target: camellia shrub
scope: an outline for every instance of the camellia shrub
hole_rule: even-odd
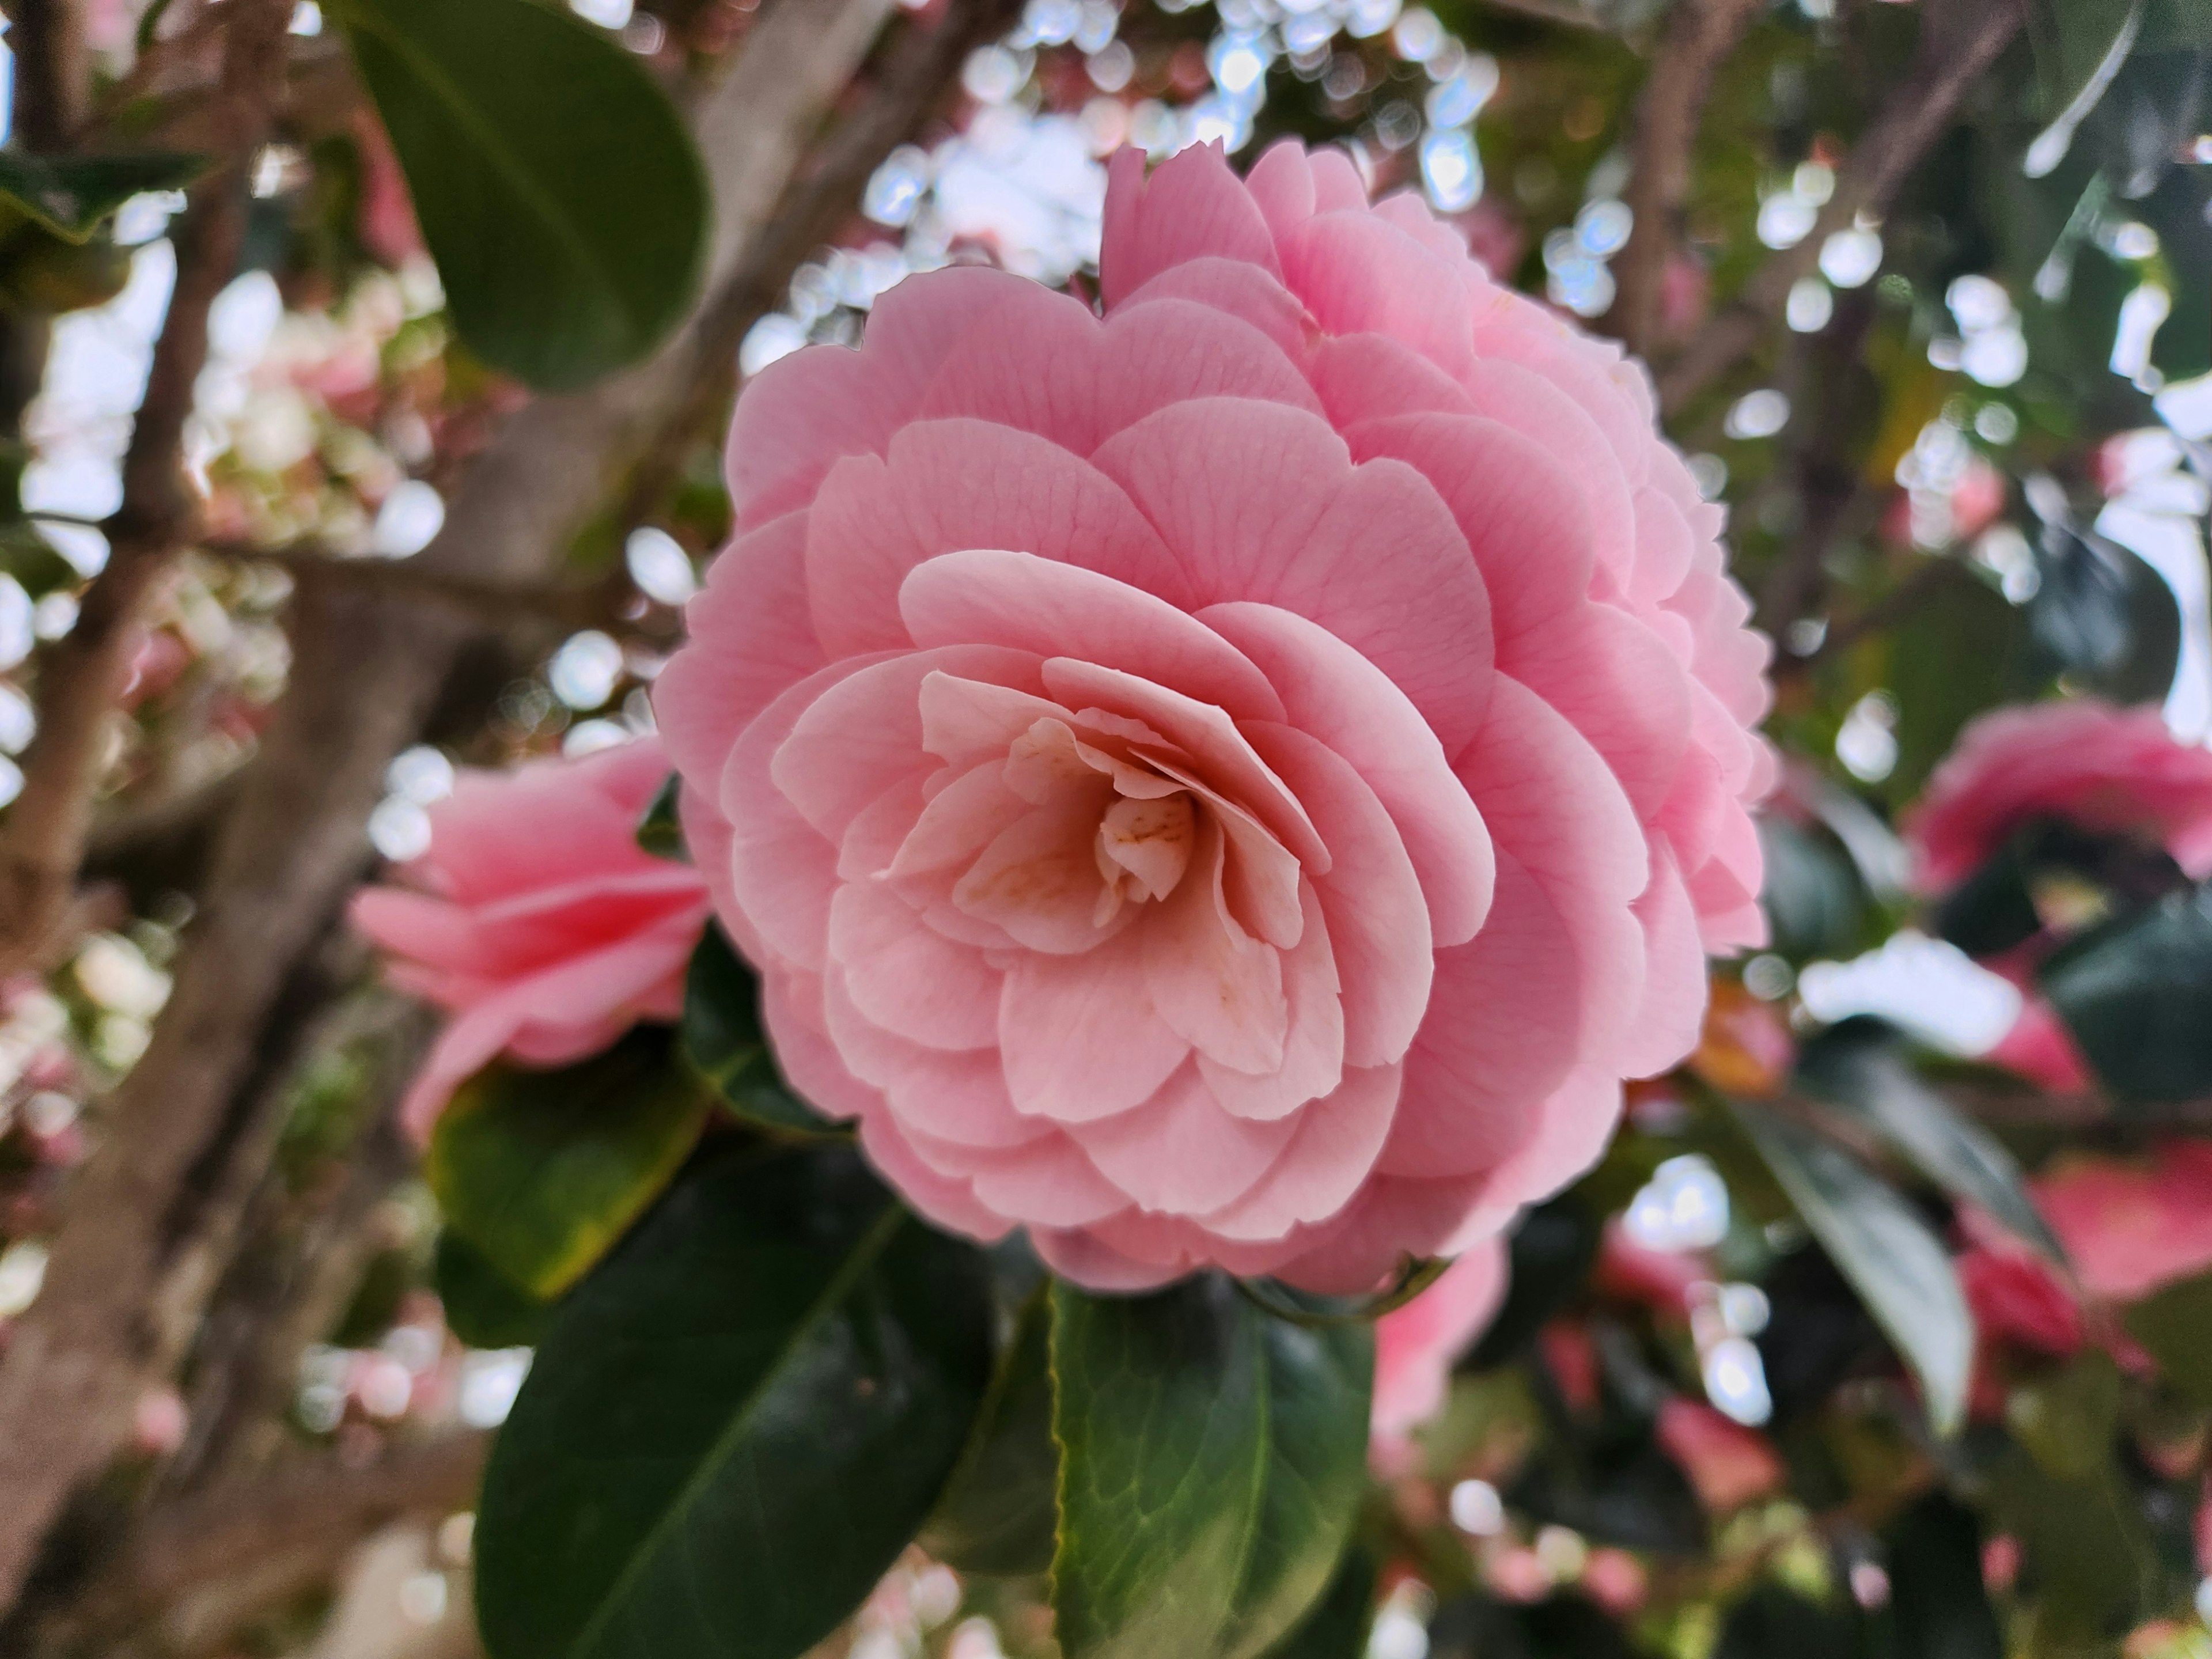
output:
[[[24,505],[0,519],[0,637],[22,611],[1,717],[0,1138],[0,1651],[49,1656],[482,1653],[495,1659],[2212,1659],[2212,11],[2191,0],[194,0],[124,8],[10,6],[21,116],[0,169],[0,401]],[[117,411],[70,391],[137,317],[150,366],[104,508],[68,496]]]

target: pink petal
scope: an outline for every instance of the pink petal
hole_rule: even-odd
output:
[[[1494,872],[1488,830],[1465,787],[1454,776],[1439,741],[1402,693],[1372,664],[1316,623],[1273,606],[1234,602],[1208,608],[1200,617],[1261,667],[1285,699],[1286,720],[1347,759],[1389,812],[1419,878],[1437,945],[1462,943],[1479,928],[1488,907]]]
[[[1179,605],[1188,596],[1180,565],[1121,489],[1083,459],[1048,438],[983,420],[960,418],[910,423],[890,439],[886,457],[859,456],[840,462],[827,477],[809,517],[805,572],[813,628],[834,655],[905,645],[909,636],[899,609],[899,585],[908,571],[938,555],[971,548],[1007,549],[1112,575]]]
[[[1144,152],[1126,147],[1112,158],[1100,258],[1100,288],[1109,311],[1155,276],[1189,260],[1212,256],[1252,264],[1279,276],[1273,240],[1256,204],[1230,167],[1219,145],[1194,145],[1172,156],[1146,178]]]
[[[1593,549],[1600,563],[1625,581],[1632,566],[1636,530],[1632,483],[1598,424],[1570,396],[1540,376],[1511,363],[1486,360],[1476,373],[1463,381],[1480,413],[1525,435],[1549,456],[1572,459],[1575,494],[1589,511]]]
[[[1203,1215],[1220,1209],[1248,1192],[1270,1168],[1296,1131],[1296,1119],[1258,1121],[1235,1117],[1223,1111],[1192,1066],[1176,1072],[1148,1103],[1121,1115],[1071,1128],[1092,1163],[1113,1184],[1147,1210],[1175,1215]]]
[[[1024,952],[1008,969],[997,1007],[997,1039],[1006,1084],[1017,1110],[1069,1124],[1127,1111],[1150,1097],[1177,1068],[1190,1048],[1153,1011],[1138,936],[1127,932],[1079,957]]]
[[[806,505],[833,464],[844,455],[883,452],[898,427],[910,419],[929,380],[973,329],[1037,286],[1005,271],[966,265],[910,277],[876,300],[860,350],[819,345],[794,353],[754,375],[733,410],[727,446],[727,472],[740,531]]]
[[[1273,236],[1279,240],[1314,213],[1316,202],[1314,177],[1303,146],[1296,138],[1282,138],[1269,147],[1249,169],[1245,188],[1260,208]]]
[[[1131,673],[1243,718],[1282,719],[1283,704],[1266,676],[1221,636],[1183,611],[1118,580],[1026,554],[978,548],[934,557],[907,575],[900,592],[900,610],[916,644],[925,647],[973,642],[1000,646],[1048,658],[1076,658]]]
[[[933,672],[989,680],[1020,690],[1037,690],[1035,657],[992,646],[962,646],[895,654],[884,660],[869,660],[823,689],[793,722],[790,734],[775,752],[770,775],[775,786],[821,834],[836,840],[863,808],[903,777],[936,769],[924,745],[920,694],[922,684]]]
[[[996,1011],[1002,975],[987,963],[981,951],[945,939],[931,928],[898,896],[875,881],[859,881],[841,885],[831,902],[828,951],[857,1011],[873,1024],[926,1048],[959,1051],[992,1048],[997,1036]]]
[[[829,1036],[840,1059],[855,1077],[882,1092],[911,1144],[927,1158],[933,1143],[969,1150],[1001,1150],[1030,1144],[1049,1133],[1049,1127],[1015,1112],[1000,1076],[996,1054],[988,1049],[953,1051],[921,1046],[873,1024],[853,1004],[841,969],[833,967],[823,980],[823,1003]]]
[[[1276,950],[1248,934],[1229,911],[1224,890],[1224,836],[1216,823],[1207,819],[1185,879],[1168,899],[1144,918],[1139,932],[1152,1003],[1163,1021],[1182,1038],[1222,1065],[1252,1073],[1270,1074],[1283,1065],[1288,1016],[1280,957]]]
[[[1091,951],[1130,925],[1137,913],[1127,905],[1102,924],[1097,918],[1103,883],[1093,849],[1098,820],[1113,793],[1103,777],[1093,792],[1070,791],[1046,805],[1028,808],[995,836],[952,889],[952,902],[962,912],[1000,927],[1018,945],[1054,955],[1077,955]]]
[[[1639,1001],[1644,969],[1643,933],[1630,909],[1650,880],[1649,846],[1620,787],[1597,753],[1563,716],[1511,678],[1497,677],[1491,718],[1480,738],[1455,760],[1455,769],[1482,810],[1499,853],[1517,858],[1556,905],[1580,962],[1583,990],[1581,1052],[1611,1053]]]
[[[1152,301],[1173,299],[1194,301],[1229,314],[1256,328],[1295,362],[1305,356],[1310,324],[1302,304],[1267,270],[1250,262],[1218,255],[1203,255],[1170,267],[1153,276],[1121,303],[1123,310],[1135,309]]]
[[[1104,440],[1155,411],[1195,398],[1223,397],[1279,404],[1318,414],[1318,401],[1299,370],[1264,333],[1226,313],[1188,301],[1162,300],[1115,314],[1102,324],[1080,301],[1030,285],[1029,293],[1000,308],[988,328],[977,331],[939,373],[916,413],[922,420],[969,416],[1046,437],[1079,455],[1089,454]]]
[[[1335,860],[1328,872],[1314,878],[1341,976],[1346,1065],[1371,1067],[1399,1060],[1419,1028],[1428,1003],[1435,956],[1427,903],[1405,845],[1379,799],[1346,761],[1314,738],[1291,727],[1253,725],[1253,739],[1310,809]]]
[[[1671,791],[1692,731],[1692,684],[1665,644],[1643,623],[1610,605],[1589,602],[1569,610],[1544,628],[1531,629],[1501,648],[1499,666],[1565,717],[1605,758],[1640,819],[1656,817]]]
[[[771,966],[761,973],[762,1022],[780,1073],[798,1096],[817,1111],[835,1121],[883,1116],[886,1104],[881,1092],[854,1076],[831,1041],[827,1031],[822,975]]]
[[[732,826],[726,867],[731,900],[765,956],[818,972],[825,959],[829,901],[836,884],[836,846],[810,824],[773,783],[770,765],[799,717],[823,692],[877,659],[861,658],[828,666],[783,693],[739,735],[720,775],[720,817]]]
[[[1205,1218],[1206,1228],[1228,1239],[1255,1241],[1281,1239],[1297,1224],[1321,1222],[1344,1208],[1365,1182],[1386,1139],[1400,1095],[1400,1067],[1389,1066],[1345,1071],[1340,1085],[1326,1097],[1310,1102],[1296,1117],[1297,1132],[1259,1182],[1234,1203]]]
[[[1222,709],[1120,671],[1066,658],[1048,659],[1042,672],[1047,690],[1063,702],[1079,710],[1094,706],[1143,721],[1184,750],[1209,786],[1242,805],[1283,842],[1309,870],[1327,871],[1331,856],[1296,796],[1254,751],[1251,744]]]
[[[860,1120],[860,1142],[865,1154],[908,1203],[936,1225],[987,1243],[995,1243],[1012,1231],[1014,1224],[976,1200],[969,1182],[945,1177],[923,1161],[889,1115],[877,1112]]]
[[[1078,1227],[1091,1224],[1128,1206],[1128,1196],[1101,1174],[1074,1140],[1055,1130],[1030,1146],[1007,1152],[985,1154],[976,1158],[973,1182],[976,1196],[993,1210],[1032,1225]]]
[[[1274,1073],[1257,1076],[1222,1066],[1203,1054],[1198,1057],[1199,1072],[1225,1111],[1237,1117],[1277,1119],[1335,1091],[1343,1079],[1344,1026],[1339,969],[1317,894],[1310,882],[1303,887],[1304,931],[1295,947],[1282,953],[1284,980],[1289,1010],[1283,1065]]]
[[[1500,1164],[1533,1139],[1538,1109],[1573,1066],[1583,1024],[1580,965],[1560,915],[1533,878],[1510,855],[1501,858],[1496,900],[1484,930],[1470,944],[1437,952],[1427,1016],[1405,1060],[1404,1091],[1393,1133],[1380,1165],[1386,1173],[1419,1177],[1476,1174]]]
[[[1370,213],[1323,212],[1289,232],[1279,243],[1287,284],[1331,335],[1379,333],[1396,338],[1455,375],[1465,375],[1472,363],[1468,302],[1458,268],[1406,231]]]
[[[1621,1072],[1631,1077],[1650,1077],[1671,1068],[1698,1046],[1707,1001],[1708,982],[1696,912],[1670,848],[1662,836],[1652,843],[1652,880],[1633,908],[1645,935],[1646,974],[1643,996],[1618,1061]]]
[[[1363,333],[1326,337],[1314,351],[1310,373],[1334,427],[1351,436],[1355,428],[1369,421],[1402,418],[1424,411],[1468,416],[1474,415],[1473,400],[1455,379],[1413,348],[1384,334]]]
[[[1376,664],[1421,710],[1449,752],[1465,742],[1481,720],[1491,653],[1489,605],[1466,541],[1434,489],[1411,468],[1387,460],[1353,469],[1343,443],[1319,418],[1273,404],[1200,399],[1160,411],[1103,446],[1093,460],[1121,483],[1189,568],[1200,604],[1248,599],[1273,604],[1318,622]],[[1388,561],[1375,557],[1376,546],[1391,549]]]
[[[805,608],[804,549],[807,530],[807,515],[797,512],[771,521],[734,542],[712,562],[703,589],[685,607],[685,629],[692,645],[674,653],[654,685],[652,700],[655,718],[673,763],[692,780],[718,776],[730,733],[741,729],[784,690],[815,672],[826,661]]]
[[[1486,586],[1501,653],[1508,643],[1583,601],[1589,589],[1595,556],[1591,516],[1579,483],[1565,458],[1505,425],[1481,416],[1419,414],[1369,421],[1346,432],[1354,453],[1363,459],[1383,456],[1398,459],[1418,469],[1438,491],[1464,534]]]

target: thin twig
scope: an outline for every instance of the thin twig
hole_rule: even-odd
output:
[[[223,93],[226,162],[199,188],[175,234],[177,270],[174,289],[123,468],[123,505],[108,525],[110,561],[85,593],[76,627],[41,654],[38,667],[38,732],[23,760],[24,787],[0,825],[0,973],[37,963],[66,912],[90,827],[109,722],[127,685],[144,617],[197,519],[197,507],[183,476],[183,434],[207,355],[209,308],[235,273],[246,230],[246,170],[270,128],[269,102],[281,77],[291,7],[283,0],[234,0],[226,38]]]
[[[1857,143],[1838,173],[1833,193],[1810,234],[1792,247],[1772,254],[1749,279],[1734,302],[1707,324],[1660,378],[1662,406],[1671,413],[1686,405],[1752,350],[1783,310],[1792,286],[1814,270],[1828,236],[1850,226],[1859,215],[1882,213],[1914,167],[1949,128],[1960,100],[2024,27],[2027,0],[1926,0],[1915,67]]]
[[[14,76],[15,125],[26,149],[45,156],[68,149],[90,105],[90,58],[84,25],[87,0],[15,0],[8,8],[10,27],[8,41],[15,61]]]
[[[1718,69],[1764,8],[1765,0],[1681,0],[1672,11],[1638,103],[1634,165],[1626,199],[1634,216],[1629,241],[1613,267],[1619,295],[1607,322],[1632,353],[1649,355],[1658,332],[1665,273],[1679,242],[1683,211],[1689,198],[1699,118]]]

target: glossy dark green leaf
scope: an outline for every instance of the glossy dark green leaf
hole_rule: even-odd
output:
[[[1048,1297],[1040,1291],[1024,1309],[1000,1360],[970,1442],[921,1536],[931,1556],[963,1572],[1005,1577],[1042,1573],[1050,1567],[1055,1543],[1057,1453],[1052,1437],[1053,1391],[1049,1369],[1050,1313]]]
[[[1808,1045],[1801,1056],[1800,1076],[1811,1091],[1881,1135],[1953,1198],[1976,1206],[2057,1264],[2065,1262],[2064,1249],[2027,1194],[2021,1168],[2003,1145],[1917,1073],[1899,1042],[1884,1028],[1852,1024]]]
[[[1756,1108],[1738,1105],[1738,1117],[1809,1229],[1885,1330],[1921,1384],[1928,1415],[1939,1433],[1953,1434],[1962,1425],[1975,1346],[1975,1328],[1949,1255],[1942,1241],[1903,1198],[1859,1160],[1796,1122]]]
[[[638,845],[650,854],[678,862],[689,862],[689,854],[683,835],[678,808],[681,786],[680,775],[672,772],[652,800],[638,824],[635,836]]]
[[[1058,1635],[1066,1659],[1253,1659],[1289,1632],[1323,1594],[1341,1557],[1363,1490],[1374,1338],[1367,1325],[1302,1326],[1267,1316],[1219,1275],[1207,1274],[1155,1295],[1132,1298],[1092,1297],[1061,1283],[1052,1290],[1055,1437],[1061,1449],[1059,1546],[1052,1572]]]
[[[210,162],[206,156],[179,154],[36,156],[11,150],[0,152],[0,195],[19,206],[48,230],[70,242],[83,243],[129,198],[142,192],[183,188],[204,173]]]
[[[1759,896],[1771,924],[1774,949],[1793,957],[1850,952],[1856,942],[1867,907],[1867,892],[1846,852],[1814,827],[1801,827],[1779,815],[1766,815],[1758,822],[1765,874]]]
[[[2172,591],[2160,575],[2135,553],[2102,537],[2054,524],[2045,526],[2039,561],[2040,583],[2027,609],[2036,643],[2053,665],[2076,683],[2122,703],[2162,700],[2171,685],[2179,659],[2181,620]]]
[[[783,1083],[760,1026],[757,981],[717,924],[710,924],[688,968],[681,1041],[686,1059],[711,1085],[721,1103],[740,1120],[772,1130],[816,1134],[835,1133],[836,1127],[802,1101]]]
[[[1989,1481],[1995,1522],[2022,1547],[2023,1580],[2033,1589],[2039,1647],[2057,1653],[2112,1651],[2106,1643],[2157,1600],[2159,1566],[2140,1505],[2114,1461],[2110,1439],[2086,1448],[2087,1474],[2074,1478],[2052,1474],[2022,1445],[2013,1444],[1998,1461]]]
[[[1727,1613],[1712,1659],[1856,1659],[1859,1650],[1857,1611],[1848,1605],[1823,1606],[1772,1583],[1758,1584]]]
[[[477,1530],[478,1614],[494,1659],[666,1659],[666,1656],[796,1659],[854,1611],[907,1545],[943,1488],[980,1406],[991,1370],[989,1282],[981,1255],[908,1217],[848,1147],[823,1146],[775,1153],[728,1153],[694,1169],[623,1246],[565,1302],[492,1453]]]
[[[1890,1527],[1884,1536],[1891,1593],[1890,1614],[1893,1659],[2003,1659],[2004,1644],[1984,1581],[1982,1530],[1973,1513],[1938,1491],[1920,1499]]]
[[[533,1297],[502,1274],[468,1242],[449,1228],[440,1232],[434,1255],[434,1279],[447,1328],[464,1343],[480,1349],[537,1346],[550,1325],[553,1306]]]
[[[2049,678],[2048,668],[2039,660],[2027,615],[1965,568],[1953,568],[1930,580],[1923,596],[1885,641],[1883,678],[1896,699],[1898,759],[1883,787],[1893,802],[1915,796],[1968,720],[1993,706],[2027,696]]]
[[[2212,1275],[2203,1275],[2166,1286],[2127,1309],[2124,1316],[2127,1331],[2157,1362],[2161,1377],[2200,1405],[2212,1407]]]
[[[647,70],[617,42],[558,7],[523,0],[331,0],[326,9],[343,27],[359,70],[390,134],[461,337],[483,360],[542,389],[571,390],[642,358],[683,317],[699,280],[710,211],[703,169],[680,117]]]
[[[450,1226],[511,1281],[543,1299],[557,1296],[580,1279],[651,1204],[691,1152],[709,1106],[702,1089],[672,1060],[666,1030],[644,1026],[594,1059],[557,1071],[531,1070],[497,1062],[464,1085],[436,1122],[423,1170]]]
[[[2039,0],[2033,15],[2032,33],[2037,50],[2043,118],[2051,125],[2041,137],[2049,158],[2035,154],[2028,161],[2029,176],[2040,176],[2052,171],[2066,146],[2048,136],[2059,123],[2069,134],[2092,112],[2140,38],[2145,0]]]
[[[1267,1651],[1267,1659],[1360,1659],[1366,1653],[1377,1577],[1375,1564],[1364,1551],[1356,1545],[1347,1549],[1322,1597],[1296,1629]]]
[[[2183,1101],[2212,1092],[2212,885],[2182,893],[2098,930],[2051,957],[2039,973],[2039,983],[2098,1074],[2124,1097],[2144,1102]]]

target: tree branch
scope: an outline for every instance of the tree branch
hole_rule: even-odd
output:
[[[1883,107],[1838,171],[1834,191],[1809,236],[1765,260],[1731,304],[1707,325],[1660,377],[1662,406],[1671,414],[1692,400],[1751,351],[1783,310],[1792,286],[1815,269],[1827,236],[1849,226],[1860,213],[1882,213],[1914,167],[1949,128],[1961,99],[2023,27],[2027,0],[1926,0],[1915,68]]]
[[[109,721],[126,686],[145,611],[179,554],[198,514],[182,472],[183,434],[207,351],[209,308],[235,272],[245,234],[246,174],[252,154],[270,131],[269,103],[282,75],[291,7],[284,0],[234,0],[226,34],[222,93],[226,163],[199,188],[175,235],[178,275],[123,466],[123,505],[109,524],[110,562],[84,594],[76,626],[41,655],[38,666],[38,731],[23,760],[24,787],[0,826],[0,973],[18,971],[40,959],[66,913],[89,830]]]
[[[15,59],[15,125],[26,148],[36,155],[52,155],[69,148],[90,107],[90,58],[83,25],[86,0],[12,0],[7,9],[11,25],[8,40]]]
[[[392,1443],[364,1465],[332,1451],[301,1456],[274,1471],[159,1504],[149,1511],[129,1544],[101,1572],[68,1629],[53,1632],[76,1651],[109,1651],[115,1642],[157,1622],[165,1627],[162,1651],[202,1650],[223,1643],[240,1623],[331,1581],[364,1535],[407,1516],[437,1517],[470,1506],[487,1449],[485,1436],[453,1429],[422,1439]]]
[[[1657,337],[1665,272],[1680,240],[1683,211],[1689,198],[1699,117],[1717,70],[1764,7],[1765,0],[1680,0],[1672,12],[1638,104],[1634,166],[1626,199],[1634,216],[1630,239],[1613,267],[1619,294],[1607,323],[1632,352],[1648,356]]]

